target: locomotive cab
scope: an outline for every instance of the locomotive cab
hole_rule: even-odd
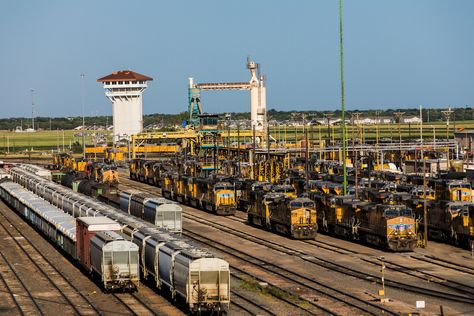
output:
[[[289,207],[291,214],[291,237],[299,239],[306,238],[310,237],[315,238],[318,227],[317,222],[317,215],[315,202],[307,198],[297,198],[289,202]]]
[[[471,186],[469,183],[461,181],[457,181],[448,184],[449,196],[451,201],[461,201],[470,202],[472,198],[472,193]]]
[[[216,208],[233,208],[236,206],[235,195],[234,185],[228,182],[219,182],[214,185],[213,191],[215,196],[215,200]]]
[[[400,205],[395,206],[391,206],[384,209],[383,214],[383,218],[386,222],[386,228],[388,247],[393,250],[399,251],[408,250],[413,250],[416,245],[416,234],[414,214],[412,210]]]

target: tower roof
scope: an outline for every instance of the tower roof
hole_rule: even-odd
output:
[[[108,75],[101,78],[97,79],[97,82],[105,82],[124,81],[124,80],[131,81],[148,81],[153,80],[153,78],[140,74],[130,70],[123,70],[119,71],[116,71],[111,74]]]

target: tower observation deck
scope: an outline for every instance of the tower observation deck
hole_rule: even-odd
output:
[[[98,79],[97,82],[101,82],[105,91],[105,95],[112,103],[113,125],[113,138],[114,142],[124,139],[129,140],[131,135],[142,132],[143,127],[142,95],[147,86],[147,81],[153,80],[152,78],[129,70],[123,70],[114,72],[104,77]]]

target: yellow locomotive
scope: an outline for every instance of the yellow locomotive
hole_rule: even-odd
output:
[[[53,164],[51,167],[58,170],[64,171],[68,171],[72,169],[72,163],[74,159],[70,154],[66,153],[55,153],[53,156]]]
[[[175,172],[166,172],[162,174],[161,188],[163,196],[191,206],[200,208],[219,215],[233,215],[236,211],[237,202],[235,196],[235,189],[233,184],[225,180],[218,177],[212,177],[206,178],[181,175]]]
[[[321,231],[352,240],[357,240],[395,251],[411,251],[416,247],[417,241],[416,228],[414,215],[411,209],[404,205],[391,204],[387,205],[376,203],[357,200],[352,196],[325,195],[317,192],[315,193],[310,193],[310,197],[316,202],[318,211],[318,221]]]
[[[284,193],[274,192],[267,193],[263,190],[254,192],[254,197],[247,214],[248,218],[248,223],[278,233],[297,239],[315,239],[318,229],[316,208],[314,202],[307,198],[292,198]]]
[[[474,203],[462,201],[427,201],[429,211],[427,212],[428,234],[429,238],[442,241],[469,248],[473,246],[474,236]],[[422,202],[420,201],[416,212],[421,232],[424,228],[424,214]]]
[[[100,162],[89,162],[86,167],[87,178],[95,181],[102,184],[115,185],[119,183],[119,174],[117,168],[114,164],[107,164]]]

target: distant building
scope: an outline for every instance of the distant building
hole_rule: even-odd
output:
[[[378,116],[380,117],[359,117],[359,119],[351,118],[351,121],[350,121],[352,124],[352,120],[356,125],[366,125],[385,124],[389,124],[393,123],[393,119],[390,117],[382,117]]]
[[[421,122],[421,121],[420,117],[416,116],[413,116],[409,117],[402,117],[401,119],[401,123],[408,124],[420,124]]]

